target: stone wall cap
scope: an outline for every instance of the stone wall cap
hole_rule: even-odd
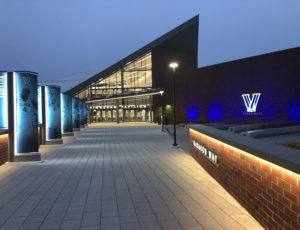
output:
[[[203,125],[197,124],[193,125],[188,125],[188,128],[204,134],[246,152],[282,167],[298,174],[300,174],[300,151],[295,149],[279,145],[261,140],[254,139],[250,137],[244,136],[227,131],[217,129]]]

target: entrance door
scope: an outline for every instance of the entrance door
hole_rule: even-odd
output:
[[[117,121],[117,112],[118,111],[114,110],[112,112],[112,120],[113,122]]]
[[[141,119],[144,123],[146,120],[146,112],[144,108],[141,112]]]
[[[130,110],[130,119],[131,117],[130,121],[135,121],[135,111],[134,110]]]

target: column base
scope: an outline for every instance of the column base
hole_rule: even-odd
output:
[[[46,145],[59,145],[63,144],[63,140],[61,139],[54,139],[52,140],[46,140]]]
[[[73,128],[73,132],[80,132],[80,128]]]
[[[70,136],[74,136],[74,133],[72,132],[66,132],[68,133],[63,133],[62,135],[63,137]]]
[[[38,152],[34,152],[30,153],[26,153],[15,155],[13,157],[13,162],[22,162],[37,161],[41,161],[41,154]]]

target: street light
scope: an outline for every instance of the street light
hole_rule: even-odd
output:
[[[178,63],[176,62],[171,62],[169,65],[169,67],[173,69],[173,123],[174,129],[173,127],[174,132],[173,133],[174,141],[173,146],[175,147],[179,146],[178,145],[176,141],[176,101],[175,88],[176,90],[175,81],[175,71],[178,66]]]
[[[164,122],[163,107],[163,100],[161,100],[161,129],[163,133],[164,131]],[[160,93],[162,97],[164,92],[164,91],[161,90]]]

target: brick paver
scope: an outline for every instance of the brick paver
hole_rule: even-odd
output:
[[[107,125],[105,126],[89,127],[79,134],[65,142],[64,146],[41,148],[43,163],[8,163],[0,167],[0,228],[5,230],[14,229],[30,230],[39,229],[54,229],[87,230],[100,229],[104,230],[125,229],[131,230],[140,229],[151,229],[155,230],[164,229],[174,230],[179,229],[191,230],[206,229],[263,229],[212,177],[205,172],[191,156],[180,149],[171,148],[172,139],[168,134],[161,131],[159,126],[147,125]]]

